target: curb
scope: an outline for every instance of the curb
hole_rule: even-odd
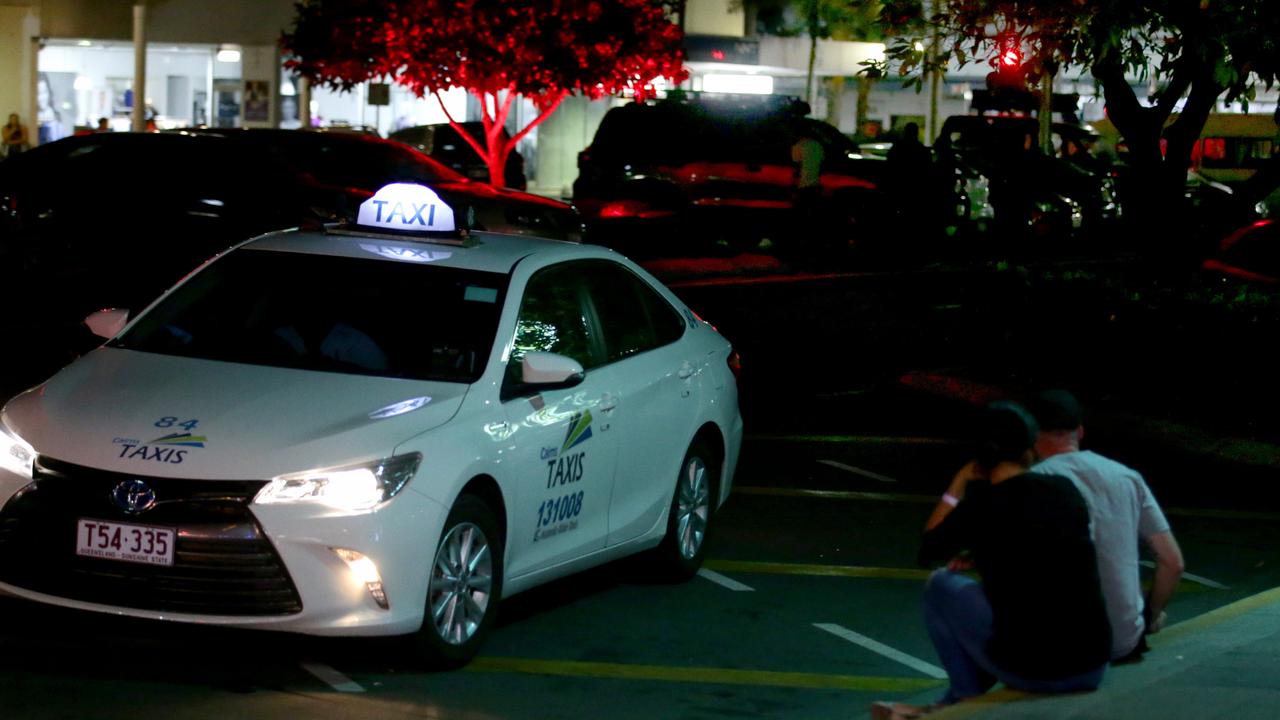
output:
[[[1133,687],[1135,680],[1150,675],[1152,684],[1175,672],[1194,667],[1194,662],[1186,662],[1183,655],[1173,654],[1178,646],[1200,640],[1208,633],[1231,621],[1240,619],[1250,614],[1270,609],[1272,614],[1280,619],[1280,586],[1250,596],[1174,625],[1148,638],[1153,650],[1141,663],[1109,668],[1101,688],[1092,692],[1055,694],[1036,694],[1002,687],[998,689],[928,714],[928,720],[962,720],[1014,706],[1026,706],[1026,717],[1055,717],[1050,711],[1081,704],[1106,701],[1100,699]],[[1209,648],[1216,657],[1233,649],[1230,643],[1201,642],[1198,646]],[[925,705],[937,699],[935,692],[921,693],[907,699],[907,703]],[[1088,708],[1081,707],[1071,717],[1089,717]],[[1191,716],[1200,716],[1195,708],[1187,708]],[[1280,632],[1280,621],[1276,621],[1275,632]],[[1044,707],[1032,708],[1031,703]],[[1135,710],[1131,716],[1141,716]]]

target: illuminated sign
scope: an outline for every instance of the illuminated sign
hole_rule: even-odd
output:
[[[357,223],[363,227],[404,232],[452,232],[456,230],[454,212],[435,192],[426,186],[408,183],[392,183],[381,188],[370,198],[360,205]]]

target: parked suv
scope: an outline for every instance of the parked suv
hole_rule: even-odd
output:
[[[995,222],[1006,232],[1031,232],[1037,234],[1061,234],[1101,226],[1119,217],[1120,211],[1112,166],[1090,152],[1092,135],[1084,128],[1064,123],[1053,123],[1055,155],[1047,155],[1038,149],[1039,121],[1031,117],[965,115],[948,117],[933,147],[942,163],[971,167],[989,180]]]
[[[824,148],[820,185],[825,205],[840,214],[827,225],[832,236],[823,240],[839,244],[855,238],[857,222],[867,222],[878,206],[879,189],[874,179],[884,161],[861,156],[856,145],[828,124],[803,116],[809,106],[792,98],[776,96],[703,96],[629,104],[611,109],[603,119],[589,147],[579,154],[579,176],[573,186],[574,199],[595,242],[627,242],[630,252],[645,252],[644,244],[679,236],[681,241],[713,239],[732,246],[751,247],[764,238],[785,240],[799,219],[795,212],[795,172],[790,151],[801,131],[815,138]]]

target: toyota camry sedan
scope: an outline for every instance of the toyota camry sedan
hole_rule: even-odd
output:
[[[85,320],[107,342],[6,404],[0,414],[0,592],[41,603],[143,618],[322,635],[404,635],[439,666],[458,665],[473,657],[493,623],[500,599],[594,565],[637,553],[649,556],[640,566],[674,580],[691,577],[702,562],[714,513],[730,491],[742,435],[735,375],[738,359],[729,343],[640,267],[608,249],[569,242],[470,230],[471,209],[452,205],[423,184],[390,184],[366,201],[352,223],[260,235],[208,261],[136,317],[106,309]]]

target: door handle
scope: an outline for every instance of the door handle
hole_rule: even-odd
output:
[[[681,366],[677,374],[680,379],[688,379],[694,374],[695,370],[693,366],[689,362],[685,361]]]
[[[609,412],[615,409],[618,402],[616,396],[606,393],[599,398],[598,409],[604,412]]]

